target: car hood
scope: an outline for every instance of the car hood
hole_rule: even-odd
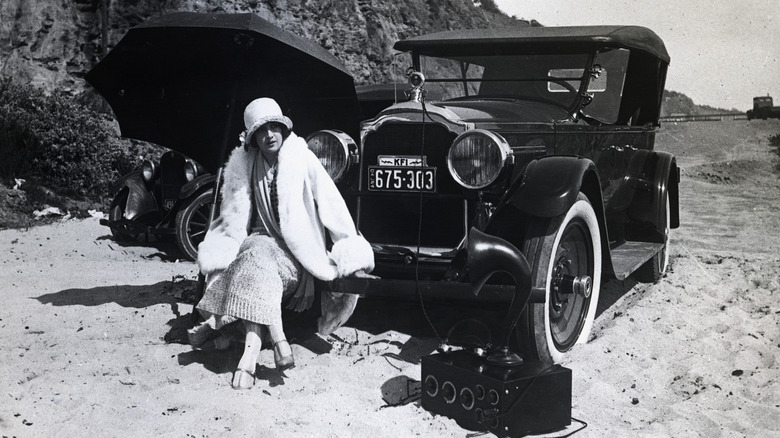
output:
[[[477,124],[486,122],[495,123],[504,123],[508,122],[521,123],[535,122],[540,123],[550,123],[563,120],[569,120],[570,116],[564,109],[555,105],[537,102],[514,100],[492,100],[446,101],[429,103],[453,112],[463,121]]]
[[[396,122],[413,123],[422,120],[435,120],[446,125],[453,132],[460,133],[473,128],[495,129],[502,130],[519,124],[534,125],[556,125],[560,123],[578,123],[562,108],[548,103],[503,99],[479,100],[462,101],[408,101],[395,104],[383,109],[375,118],[364,121],[361,125],[361,135],[365,135],[388,123]],[[426,117],[420,115],[425,113]]]

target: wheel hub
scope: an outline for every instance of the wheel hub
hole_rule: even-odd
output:
[[[572,263],[570,259],[563,257],[556,264],[553,271],[551,285],[551,289],[555,292],[554,296],[555,298],[552,302],[552,307],[559,312],[568,301],[570,295],[575,294],[587,299],[591,295],[593,284],[591,276],[587,275],[578,276],[574,276],[567,274]]]
[[[592,290],[592,281],[591,277],[587,275],[576,277],[568,275],[563,275],[561,280],[562,284],[561,287],[565,293],[573,293],[581,296],[586,299],[589,298]]]

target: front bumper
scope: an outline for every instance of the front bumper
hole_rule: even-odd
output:
[[[349,278],[337,279],[333,281],[320,283],[320,289],[333,292],[351,293],[366,297],[391,298],[408,300],[417,299],[421,296],[426,299],[445,301],[455,300],[464,301],[497,302],[509,302],[514,295],[515,287],[511,285],[486,284],[478,296],[474,294],[470,283],[449,281],[423,281],[392,279],[385,278],[379,279]]]
[[[512,303],[513,310],[518,315],[526,303],[544,303],[546,298],[546,289],[531,287],[531,279],[530,270],[524,254],[510,243],[498,237],[485,234],[473,227],[469,233],[468,260],[466,268],[461,271],[469,275],[455,275],[455,279],[471,277],[468,281],[448,280],[433,281],[427,280],[383,278],[372,279],[366,278],[342,278],[327,282],[321,282],[320,288],[327,291],[357,294],[362,296],[406,299],[421,298],[436,300],[449,300]],[[505,272],[513,278],[515,284],[502,284],[488,283],[489,279],[497,272]]]
[[[530,271],[524,254],[514,246],[500,238],[488,235],[472,228],[469,234],[467,266],[460,271],[469,275],[455,275],[454,278],[471,278],[467,281],[449,280],[432,281],[428,280],[385,278],[372,279],[362,278],[343,278],[321,284],[322,290],[356,294],[363,296],[409,299],[420,297],[438,300],[451,300],[493,302],[511,302],[522,309],[526,302],[537,303],[544,303],[546,296],[545,289],[531,287]],[[497,272],[509,273],[513,280],[513,284],[504,284],[488,283],[489,279]]]

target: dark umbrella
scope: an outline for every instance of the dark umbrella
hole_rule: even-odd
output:
[[[352,77],[337,58],[316,43],[288,32],[254,14],[208,14],[181,12],[157,17],[130,29],[114,49],[86,75],[87,81],[104,96],[114,111],[123,136],[157,143],[190,156],[213,172],[221,165],[229,149],[238,144],[238,134],[243,130],[242,109],[254,98],[265,96],[274,98],[293,121],[298,135],[305,135],[317,129],[338,128],[355,136],[361,115]]]

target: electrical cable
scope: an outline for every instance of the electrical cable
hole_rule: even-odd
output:
[[[583,426],[567,434],[558,436],[552,438],[566,438],[571,436],[583,430],[588,427],[588,425],[585,421],[578,419],[574,417],[571,417],[571,420],[575,421],[581,424]]]
[[[420,186],[419,193],[419,201],[418,205],[419,211],[418,218],[417,241],[415,260],[415,283],[422,311],[426,320],[433,331],[440,345],[445,344],[447,340],[442,338],[428,314],[425,304],[422,290],[420,286],[419,271],[419,264],[421,248],[421,239],[423,219],[422,211],[423,209],[423,190]],[[424,96],[421,100],[422,112],[421,140],[420,155],[420,160],[424,156],[425,146],[425,120],[427,113]]]
[[[483,349],[489,350],[492,346],[492,337],[490,329],[488,325],[482,321],[478,319],[474,318],[466,318],[461,320],[456,323],[448,330],[446,338],[448,340],[452,338],[452,334],[454,330],[464,324],[469,323],[475,323],[483,327],[488,334],[488,338],[487,342],[475,335],[472,337],[478,339],[479,343],[475,346]],[[458,346],[465,347],[465,345],[460,345]]]

